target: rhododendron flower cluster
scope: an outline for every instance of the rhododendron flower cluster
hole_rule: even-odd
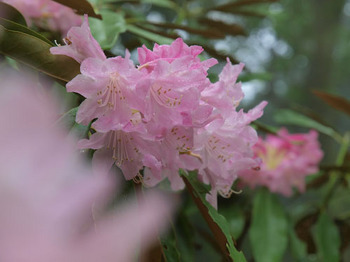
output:
[[[14,7],[19,10],[24,17],[28,25],[34,24],[39,27],[50,30],[60,32],[65,35],[72,26],[77,26],[81,25],[82,21],[81,16],[75,14],[72,9],[51,0],[0,0],[0,2],[3,2],[13,6]]]
[[[200,179],[204,182],[210,184],[212,189],[211,194],[208,198],[215,206],[216,192],[218,191],[225,196],[230,194],[232,184],[240,170],[258,167],[259,161],[254,156],[252,149],[257,140],[257,133],[248,124],[262,115],[266,102],[262,103],[247,113],[236,109],[243,96],[240,83],[235,83],[244,64],[234,65],[228,60],[216,83],[210,83],[207,70],[218,62],[214,59],[201,61],[199,56],[204,50],[199,46],[187,46],[180,37],[170,45],[157,45],[151,50],[144,46],[138,49],[139,66],[135,66],[127,51],[125,57],[106,58],[89,31],[88,21],[86,16],[83,25],[72,29],[68,32],[69,44],[51,48],[52,53],[67,55],[81,63],[81,73],[67,84],[67,91],[79,93],[86,98],[79,108],[76,121],[85,125],[94,120],[92,127],[96,132],[88,139],[79,141],[79,147],[95,149],[93,164],[108,170],[114,163],[121,169],[126,179],[130,179],[140,176],[139,171],[143,170],[143,183],[152,187],[167,177],[173,190],[183,189],[184,183],[178,173],[179,169],[190,170],[198,170]]]
[[[0,114],[3,124],[0,130],[0,250],[0,262],[74,262],[81,261],[90,262],[135,261],[135,250],[151,245],[158,236],[157,232],[163,229],[174,206],[172,201],[159,194],[146,195],[139,203],[133,203],[118,209],[118,213],[111,212],[103,212],[108,201],[113,196],[114,182],[111,176],[106,176],[101,169],[99,174],[93,174],[78,155],[72,139],[54,123],[59,113],[53,107],[51,98],[38,92],[38,88],[30,85],[34,84],[28,79],[19,79],[18,74],[13,75],[0,72],[1,81],[0,88]]]
[[[275,135],[267,135],[265,140],[259,138],[258,142],[254,147],[255,154],[262,159],[261,168],[259,172],[248,170],[240,173],[240,177],[243,183],[252,187],[259,185],[266,186],[271,192],[275,192],[287,196],[292,196],[294,186],[302,193],[305,189],[305,176],[318,172],[318,165],[323,156],[318,139],[318,133],[312,129],[309,133],[301,134],[289,134],[287,130],[283,128]]]

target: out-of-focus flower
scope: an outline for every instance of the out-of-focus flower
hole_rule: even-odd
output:
[[[79,15],[75,14],[73,10],[65,6],[51,0],[0,0],[1,1],[13,6],[20,11],[26,20],[28,25],[35,24],[36,26],[55,31],[61,32],[62,35],[65,35],[72,26],[76,26],[80,25],[82,20]]]
[[[67,34],[67,35],[64,39],[65,45],[50,48],[51,54],[65,55],[70,57],[76,60],[77,62],[82,63],[83,60],[90,57],[95,58],[102,60],[106,60],[106,57],[97,41],[93,37],[90,30],[88,19],[87,15],[85,15],[84,20],[81,26],[77,26],[71,27]]]
[[[312,129],[309,133],[301,134],[289,134],[287,130],[283,128],[276,135],[267,135],[265,140],[259,138],[258,142],[254,147],[254,153],[262,159],[261,169],[258,171],[247,170],[240,173],[240,178],[244,184],[254,187],[261,185],[266,186],[271,192],[275,192],[287,196],[292,196],[294,186],[302,193],[305,189],[305,176],[318,172],[318,165],[323,156],[318,139],[318,133]]]
[[[54,122],[57,112],[53,107],[51,98],[38,93],[28,80],[20,80],[16,73],[16,80],[0,72],[1,81],[0,104],[0,116],[3,124],[0,130],[0,238],[0,261],[7,262],[68,262],[85,261],[89,262],[104,261],[133,261],[139,248],[150,244],[156,239],[157,231],[163,227],[171,210],[172,204],[164,200],[162,195],[147,195],[139,205],[132,203],[122,208],[117,212],[103,212],[114,187],[114,181],[101,170],[93,174],[84,164],[75,151],[75,141],[67,136]]]
[[[233,181],[237,178],[237,174],[241,169],[254,168],[260,164],[252,152],[252,147],[257,140],[257,134],[248,124],[262,115],[266,102],[262,103],[247,113],[235,110],[244,96],[240,83],[235,83],[244,64],[234,65],[228,60],[217,82],[213,84],[209,80],[207,70],[218,62],[214,59],[200,60],[199,55],[204,49],[199,46],[187,46],[180,37],[169,45],[155,45],[152,51],[144,46],[138,49],[140,66],[136,67],[131,61],[127,51],[125,58],[119,57],[104,59],[94,56],[93,52],[87,52],[81,64],[81,73],[67,84],[67,91],[81,93],[86,99],[79,108],[76,120],[86,125],[93,120],[92,126],[96,132],[89,138],[79,142],[79,149],[95,149],[93,165],[103,166],[107,170],[114,164],[121,168],[127,180],[139,176],[139,171],[143,169],[143,183],[148,186],[153,186],[166,178],[170,181],[173,191],[184,188],[184,183],[178,172],[180,168],[186,170],[198,169],[202,181],[211,184],[213,199],[218,191],[224,195],[229,195]],[[61,52],[63,47],[54,47],[51,51],[74,57],[69,53]],[[89,31],[87,21],[79,30]],[[87,41],[84,46],[96,46],[95,42]],[[86,40],[92,38],[89,32]],[[76,41],[77,45],[84,47]]]

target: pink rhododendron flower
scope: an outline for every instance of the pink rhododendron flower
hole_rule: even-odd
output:
[[[4,124],[0,130],[0,205],[0,260],[6,262],[69,262],[84,261],[88,262],[105,261],[134,261],[138,248],[151,244],[156,238],[156,232],[165,225],[166,218],[170,213],[172,204],[159,195],[147,195],[138,205],[134,203],[118,209],[118,213],[102,211],[113,191],[114,180],[101,169],[95,175],[85,166],[75,151],[74,140],[70,138],[54,123],[57,113],[47,96],[43,97],[35,89],[30,87],[30,81],[19,82],[17,74],[15,82],[0,73],[1,78],[0,111],[1,118]]]
[[[26,20],[28,25],[35,24],[36,26],[51,30],[61,32],[64,36],[72,26],[79,26],[82,20],[79,15],[75,14],[73,10],[65,6],[51,0],[0,0],[1,1],[13,6],[20,11]]]
[[[199,174],[202,181],[211,185],[211,196],[207,195],[207,200],[215,207],[217,206],[216,199],[216,193],[219,192],[222,196],[226,197],[230,196],[232,192],[231,188],[233,183],[237,178],[239,171],[246,169],[254,169],[258,167],[260,163],[258,159],[254,157],[252,146],[257,142],[258,138],[256,131],[248,124],[260,117],[263,113],[262,109],[266,106],[267,102],[262,102],[257,107],[244,114],[242,110],[238,112],[233,111],[231,116],[223,120],[218,120],[214,121],[202,129],[199,129],[195,139],[195,147],[194,152],[200,156],[202,160],[202,164],[199,170]]]
[[[170,181],[173,191],[184,188],[184,183],[178,172],[180,168],[186,170],[199,170],[201,180],[212,185],[212,200],[216,199],[216,191],[228,196],[239,171],[243,169],[254,168],[259,164],[251,149],[257,139],[256,133],[248,124],[261,116],[266,103],[265,101],[247,113],[235,111],[243,96],[240,84],[235,82],[244,64],[234,65],[228,60],[217,83],[211,83],[208,78],[207,70],[218,62],[214,59],[201,61],[198,56],[204,49],[200,46],[187,46],[180,37],[170,45],[155,45],[152,51],[144,47],[138,49],[140,66],[137,67],[131,62],[128,51],[125,58],[119,57],[104,59],[92,56],[83,60],[81,64],[81,73],[67,84],[67,91],[82,94],[87,99],[79,106],[76,121],[85,125],[94,120],[92,126],[96,132],[89,138],[79,142],[79,148],[96,150],[93,159],[93,165],[107,170],[114,164],[121,168],[126,179],[140,177],[139,171],[143,170],[143,183],[148,186],[153,186],[166,178]]]
[[[265,140],[259,138],[258,142],[254,147],[255,154],[262,159],[262,162],[260,171],[247,171],[241,172],[240,177],[243,183],[252,187],[260,185],[266,186],[271,192],[275,192],[287,196],[291,196],[293,192],[292,188],[295,187],[302,192],[305,190],[305,176],[318,172],[318,165],[323,156],[323,152],[317,139],[318,133],[313,130],[305,134],[289,134],[287,130],[283,128],[278,132],[277,136],[268,134]]]
[[[88,20],[88,16],[85,14],[83,23],[79,26],[72,27],[68,32],[66,37],[64,39],[65,45],[50,48],[50,52],[53,54],[64,55],[68,56],[74,59],[80,63],[85,59],[90,57],[95,58],[102,60],[106,60],[106,57],[97,41],[93,37],[91,33]]]
[[[150,73],[155,67],[155,63],[160,60],[166,61],[170,63],[179,58],[183,59],[184,58],[192,60],[191,65],[192,69],[199,68],[203,68],[206,73],[207,69],[217,63],[216,59],[209,59],[203,62],[200,61],[198,55],[203,52],[203,47],[194,45],[189,47],[185,44],[181,38],[177,38],[171,45],[161,45],[155,44],[153,50],[153,51],[148,49],[144,46],[138,49],[138,57],[141,67],[142,68],[146,68]]]
[[[236,65],[232,65],[228,58],[227,63],[223,69],[219,76],[219,81],[207,88],[202,92],[202,100],[218,109],[224,117],[228,117],[231,113],[233,108],[237,107],[244,96],[244,94],[241,88],[241,84],[236,82],[238,76],[244,67],[243,63]]]

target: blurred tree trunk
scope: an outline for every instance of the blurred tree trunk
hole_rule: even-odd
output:
[[[311,27],[314,29],[310,32],[310,36],[316,41],[313,51],[310,55],[310,72],[305,81],[305,85],[307,88],[327,90],[332,87],[331,79],[333,63],[333,56],[339,35],[339,26],[345,1],[346,0],[311,0],[315,14],[315,18]]]

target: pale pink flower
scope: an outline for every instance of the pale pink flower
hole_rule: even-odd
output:
[[[78,147],[82,149],[88,149],[86,148],[96,149],[93,158],[93,165],[108,170],[115,164],[122,170],[126,179],[129,180],[139,175],[139,171],[143,168],[143,162],[142,162],[146,145],[146,141],[136,132],[125,132],[121,130],[113,130],[106,133],[95,132],[89,139],[84,139],[79,141]]]
[[[275,192],[287,196],[291,196],[293,192],[293,186],[302,192],[305,190],[305,176],[318,172],[318,165],[323,156],[323,152],[317,139],[318,135],[316,131],[312,130],[308,133],[302,134],[289,134],[285,128],[282,128],[277,135],[267,135],[265,140],[259,138],[258,142],[254,147],[255,154],[262,159],[262,162],[260,171],[243,171],[240,175],[243,184],[249,185],[251,187],[255,187],[259,185],[266,186],[271,192]]]
[[[163,227],[172,205],[161,196],[157,195],[145,197],[139,205],[133,204],[120,208],[118,212],[102,212],[113,191],[114,181],[101,170],[94,174],[85,166],[74,150],[75,141],[67,136],[54,122],[57,113],[52,104],[52,100],[39,94],[31,85],[30,81],[17,82],[19,77],[15,74],[16,82],[1,74],[0,116],[4,124],[0,130],[0,209],[0,260],[4,262],[69,262],[84,261],[88,262],[103,261],[134,261],[138,248],[151,244],[156,238],[158,230]]]
[[[155,44],[152,51],[143,46],[140,48],[138,48],[138,59],[142,68],[146,68],[148,72],[153,70],[157,61],[162,60],[171,63],[178,58],[182,58],[186,57],[191,60],[191,68],[196,69],[200,68],[206,72],[209,68],[217,63],[217,60],[212,58],[205,61],[201,62],[198,55],[203,52],[203,47],[194,45],[190,47],[186,45],[181,38],[177,38],[171,45],[161,45]]]
[[[212,85],[207,87],[201,94],[201,99],[210,105],[214,106],[224,117],[228,117],[231,113],[233,109],[234,111],[244,96],[244,94],[241,88],[241,83],[235,83],[244,66],[243,62],[237,65],[232,65],[229,59],[227,59],[227,63],[223,69],[219,76],[219,81]]]
[[[181,126],[174,126],[174,127],[166,131],[164,137],[158,141],[153,142],[157,147],[149,151],[157,161],[158,167],[147,163],[145,163],[144,180],[145,185],[149,186],[153,186],[165,178],[169,180],[173,190],[183,189],[185,185],[182,179],[179,175],[179,169],[190,170],[194,170],[200,168],[200,161],[196,158],[190,155],[193,149],[193,138],[194,132],[193,128],[188,128]]]
[[[216,208],[216,191],[225,197],[229,196],[232,192],[231,188],[233,183],[237,178],[238,173],[242,170],[247,169],[254,169],[258,167],[260,163],[258,159],[254,155],[252,148],[258,139],[257,132],[248,124],[258,118],[263,114],[263,109],[268,102],[261,102],[260,104],[246,113],[241,110],[239,112],[233,111],[230,116],[224,120],[220,119],[214,121],[203,128],[198,129],[194,141],[194,153],[199,155],[202,160],[202,164],[199,170],[199,174],[200,178],[203,182],[211,185],[211,194],[207,198]]]
[[[153,186],[166,178],[170,181],[173,190],[183,189],[184,184],[178,173],[179,169],[190,170],[198,169],[202,181],[211,184],[214,199],[218,190],[222,195],[230,195],[232,184],[240,170],[257,167],[259,161],[255,158],[251,148],[257,140],[256,132],[248,124],[261,116],[266,103],[262,103],[247,113],[235,111],[243,97],[240,83],[235,82],[244,65],[232,65],[228,59],[217,83],[212,84],[207,77],[207,70],[218,61],[211,59],[201,62],[198,56],[203,50],[200,46],[187,46],[182,39],[177,39],[170,45],[156,45],[152,51],[144,47],[138,49],[140,65],[137,69],[130,60],[128,51],[125,58],[119,57],[104,59],[93,57],[85,58],[81,65],[81,73],[67,84],[67,91],[82,94],[87,99],[79,106],[76,121],[86,125],[94,119],[92,126],[96,132],[89,138],[79,142],[79,148],[96,150],[93,159],[93,165],[107,170],[114,164],[121,168],[127,180],[140,176],[139,172],[143,169],[143,183],[148,186]]]
[[[79,93],[87,99],[80,105],[76,120],[78,123],[87,124],[95,118],[99,118],[94,124],[94,128],[101,132],[108,132],[109,130],[126,128],[126,126],[135,126],[140,121],[138,112],[134,110],[131,104],[142,103],[135,94],[135,88],[137,81],[141,78],[143,74],[137,70],[127,54],[126,58],[118,57],[110,58],[105,60],[101,60],[96,58],[89,58],[84,60],[80,67],[81,74],[78,75],[67,84],[67,91]]]
[[[105,60],[106,56],[98,43],[93,37],[91,33],[88,20],[88,16],[85,14],[83,23],[79,26],[74,26],[68,31],[67,35],[64,39],[65,45],[50,48],[50,53],[58,55],[65,55],[70,57],[74,59],[80,63],[87,58],[96,58],[101,60]]]
[[[189,126],[193,126],[194,117],[194,113],[200,114],[199,111],[207,112],[208,108],[201,105],[200,100],[201,92],[205,87],[210,85],[210,82],[205,71],[197,69],[191,69],[193,57],[184,57],[175,59],[172,63],[162,60],[154,62],[154,68],[151,73],[147,74],[136,86],[136,94],[143,103],[134,104],[135,108],[143,113],[144,119],[147,122],[152,121],[159,126],[157,129],[167,128],[179,125]]]
[[[1,1],[13,6],[20,11],[26,20],[28,25],[35,24],[36,26],[51,30],[61,32],[64,36],[72,26],[79,26],[82,20],[80,16],[74,13],[72,9],[51,0],[0,0]]]

